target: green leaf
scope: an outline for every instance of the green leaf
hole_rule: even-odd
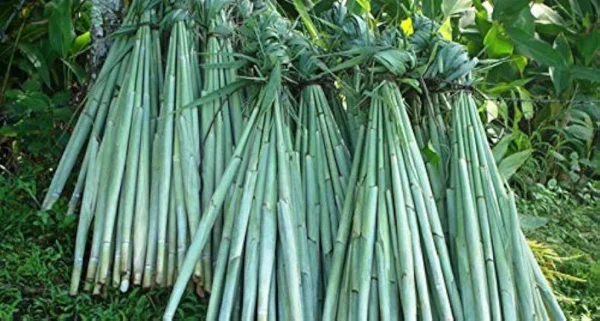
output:
[[[203,105],[208,103],[212,101],[231,94],[253,83],[253,81],[246,79],[239,79],[233,82],[226,86],[213,91],[202,94],[201,98],[195,100],[187,105],[183,107],[183,109],[187,108],[191,108]]]
[[[464,12],[470,8],[472,4],[472,0],[443,0],[442,3],[441,7],[445,18],[451,17],[452,16],[458,13]]]
[[[86,74],[85,69],[81,66],[75,61],[70,62],[65,59],[61,58],[60,59],[68,68],[75,76],[77,80],[78,83],[83,83],[85,80]]]
[[[569,69],[564,67],[550,67],[549,70],[550,76],[554,86],[557,97],[568,88],[569,88],[571,83],[572,77],[571,73]],[[565,36],[561,32],[556,38],[553,44],[553,48],[562,56],[565,62],[569,65],[573,64],[574,60],[569,44]]]
[[[21,52],[33,66],[37,72],[37,74],[44,83],[47,86],[51,88],[50,70],[44,56],[37,48],[28,43],[22,42],[18,44],[18,48]]]
[[[572,80],[572,75],[568,68],[562,67],[550,67],[549,70],[550,77],[553,83],[556,95],[559,96],[567,89],[569,88]]]
[[[87,48],[87,47],[90,43],[90,32],[88,31],[76,37],[73,43],[73,45],[71,49],[71,54],[75,55]]]
[[[61,57],[65,58],[70,50],[73,40],[73,27],[71,17],[71,0],[59,0],[49,19],[48,32],[51,46]]]
[[[362,15],[362,14],[370,12],[371,8],[369,0],[350,0],[347,2],[347,6],[350,10],[352,12],[358,15]],[[296,2],[301,2],[301,0],[294,0],[294,4],[296,5]]]
[[[533,36],[535,31],[535,27],[534,18],[530,11],[528,7],[522,9],[519,13],[514,19],[506,24],[519,29],[523,31],[527,34]]]
[[[493,20],[506,21],[512,18],[517,15],[520,11],[528,6],[530,0],[498,0],[494,2]]]
[[[568,41],[564,35],[565,34],[561,33],[556,38],[553,44],[553,48],[557,50],[567,62],[569,65],[574,63],[574,59]]]
[[[566,65],[560,54],[554,50],[549,44],[532,36],[528,35],[520,29],[513,27],[506,27],[506,31],[520,52],[541,64],[554,67]]]
[[[504,93],[513,89],[518,86],[524,86],[532,80],[534,78],[527,78],[525,79],[518,79],[513,81],[509,83],[500,83],[493,87],[487,90],[487,93],[490,94],[495,95],[499,94]]]
[[[386,67],[389,71],[398,76],[402,76],[406,71],[406,64],[410,61],[411,57],[409,53],[405,51],[396,49],[389,49],[387,50],[381,51],[375,54],[374,59]]]
[[[317,41],[319,39],[317,31],[312,21],[308,12],[308,9],[305,4],[303,0],[293,0],[294,7],[295,7],[299,14],[308,32],[311,36],[313,40]],[[358,3],[364,2],[366,0],[357,0]],[[369,10],[365,10],[368,12],[371,10],[369,5]],[[368,2],[367,0],[367,4],[369,4]]]
[[[510,39],[505,32],[503,27],[499,24],[494,24],[490,30],[489,30],[484,39],[484,44],[489,57],[494,58],[499,58],[511,55],[514,49],[514,46]]]
[[[442,0],[424,0],[420,3],[422,3],[422,10],[424,15],[428,17],[433,19],[438,17],[438,15],[443,4],[442,5]],[[395,1],[383,1],[386,2],[392,3]],[[407,8],[411,6],[406,6]]]
[[[496,144],[493,148],[492,151],[496,164],[499,164],[504,157],[507,151],[510,144],[514,139],[514,135],[510,134],[512,135],[507,135],[501,138]]]
[[[523,151],[512,154],[502,160],[499,165],[498,168],[499,173],[505,178],[503,179],[509,180],[514,174],[527,160],[530,156],[533,150],[529,149]]]
[[[594,130],[593,127],[590,127],[578,124],[573,124],[575,125],[570,125],[565,128],[565,131],[572,136],[577,139],[582,140],[587,142],[591,140],[592,139],[594,134]]]
[[[70,90],[63,90],[56,93],[52,96],[52,104],[55,106],[67,106],[71,98],[71,94]]]
[[[486,35],[491,27],[492,27],[492,23],[488,19],[488,12],[484,9],[480,10],[478,10],[475,14],[475,23],[481,35]]]
[[[26,80],[21,87],[22,87],[24,91],[29,92],[41,91],[41,86],[40,82],[36,79],[32,78],[30,78]]]
[[[586,66],[590,64],[596,52],[600,47],[600,29],[595,29],[590,32],[579,36],[576,41],[576,45],[578,50],[583,57],[584,63]]]
[[[427,145],[424,147],[422,152],[427,160],[434,165],[436,165],[440,163],[441,157],[437,151],[435,149],[431,141],[428,141]]]
[[[584,67],[575,65],[577,66],[573,66],[572,73],[574,78],[582,80],[586,80],[596,82],[600,82],[600,69]]]
[[[528,63],[528,61],[527,57],[518,54],[514,54],[512,57],[512,62],[514,66],[518,69],[521,74],[522,74],[526,67]]]
[[[523,87],[520,86],[516,88],[518,93],[521,100],[521,108],[523,115],[526,120],[529,120],[533,118],[534,112],[534,108],[530,93]]]

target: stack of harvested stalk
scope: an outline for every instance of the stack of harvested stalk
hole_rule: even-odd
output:
[[[148,0],[138,0],[133,4],[75,128],[43,205],[48,209],[57,200],[86,143],[69,211],[74,212],[81,198],[71,293],[77,293],[83,269],[84,257],[88,256],[85,288],[100,292],[111,282],[125,292],[130,285],[174,286],[164,319],[171,320],[192,277],[198,294],[209,296],[207,320],[435,320],[560,320],[565,319],[519,228],[513,195],[498,172],[471,91],[469,74],[476,64],[460,46],[436,37],[437,24],[418,16],[413,17],[415,32],[410,38],[395,27],[381,29],[337,4],[312,26],[290,22],[270,3],[239,1],[176,2],[170,5]],[[305,30],[320,27],[320,40]],[[168,35],[165,47],[158,39]]]

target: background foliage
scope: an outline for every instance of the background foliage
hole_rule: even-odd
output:
[[[413,14],[420,13],[439,21],[436,32],[467,47],[470,54],[480,60],[471,89],[481,98],[481,114],[487,125],[496,160],[520,195],[520,210],[526,232],[567,313],[573,318],[585,320],[600,319],[600,240],[597,235],[600,228],[600,133],[600,36],[599,3],[594,0],[553,0],[539,1],[517,0],[490,1],[472,0],[376,0],[349,0],[348,5],[356,14],[369,14],[374,25],[399,24],[407,32],[411,31]],[[112,292],[96,300],[85,294],[72,299],[67,293],[75,230],[75,217],[67,217],[64,203],[49,213],[40,212],[38,199],[48,185],[51,172],[61,153],[89,82],[90,0],[11,0],[0,3],[0,204],[0,233],[3,237],[0,249],[0,318],[20,317],[24,319],[67,318],[77,315],[111,320],[115,315],[153,317],[161,314],[167,293],[134,291],[124,296]],[[333,1],[288,0],[278,2],[281,11],[308,24],[333,5]],[[189,296],[179,309],[189,315],[203,313],[194,296]],[[311,35],[319,40],[318,30],[311,29]]]

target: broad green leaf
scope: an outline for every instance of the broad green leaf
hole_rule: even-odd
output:
[[[525,55],[541,64],[549,66],[564,66],[566,65],[560,54],[555,51],[549,44],[532,36],[528,35],[521,30],[513,27],[507,27],[506,30],[518,50]]]
[[[71,98],[71,94],[70,90],[66,89],[65,89],[54,94],[51,99],[54,106],[67,106]]]
[[[205,104],[206,104],[212,101],[231,94],[253,83],[253,81],[246,79],[239,79],[233,82],[226,86],[210,92],[203,93],[202,97],[195,100],[183,107],[183,109],[187,108],[191,108]]]
[[[358,15],[362,15],[362,14],[370,12],[371,8],[369,0],[350,0],[347,2],[347,6],[350,10],[352,12]],[[294,0],[294,4],[296,5],[296,2],[302,2],[302,0]]]
[[[514,139],[514,135],[510,134],[503,137],[495,144],[492,150],[492,151],[496,164],[499,164],[504,157],[507,151],[510,144]]]
[[[550,76],[553,83],[555,89],[555,93],[559,96],[565,90],[570,87],[571,81],[572,79],[571,72],[568,68],[562,67],[550,67],[549,70]],[[556,38],[554,42],[553,47],[563,58],[568,65],[572,65],[574,61],[572,53],[566,37],[561,33]]]
[[[21,52],[33,66],[37,72],[37,74],[44,83],[47,86],[51,88],[50,70],[46,61],[46,57],[35,47],[28,43],[20,42],[17,47]]]
[[[591,68],[579,66],[575,65],[577,66],[573,66],[572,73],[573,77],[577,79],[584,80],[586,80],[596,82],[600,82],[600,69]]]
[[[581,125],[579,124],[574,124],[566,127],[565,130],[566,132],[575,138],[585,141],[589,141],[593,138],[594,132],[594,131],[593,127]]]
[[[29,78],[21,86],[24,91],[29,92],[41,91],[41,84],[38,80],[33,78]]]
[[[530,93],[523,87],[520,86],[516,88],[519,95],[519,97],[521,101],[521,108],[523,115],[523,117],[527,120],[529,120],[533,118],[534,112],[534,108],[531,97]]]
[[[494,1],[494,5],[493,16],[494,20],[507,21],[513,18],[523,9],[527,7],[529,3],[529,0],[498,0]]]
[[[73,40],[73,27],[71,17],[71,0],[59,0],[57,5],[50,16],[49,21],[48,30],[49,38],[52,49],[58,53],[61,57],[65,58],[70,50]]]
[[[445,18],[448,18],[458,13],[464,12],[470,8],[472,4],[472,0],[443,0],[442,3],[442,11],[444,15]]]
[[[500,83],[493,87],[487,90],[487,93],[495,95],[499,94],[504,93],[513,89],[518,86],[524,86],[532,80],[534,78],[527,78],[525,79],[518,79],[509,83]]]
[[[533,36],[535,31],[535,27],[534,18],[529,9],[526,7],[521,10],[514,18],[506,22],[506,26],[507,25],[517,28],[521,30],[525,33],[529,35]]]
[[[549,70],[550,77],[553,83],[556,95],[559,96],[567,89],[570,87],[571,82],[572,78],[571,73],[569,69],[565,67],[550,67]]]
[[[438,17],[442,3],[443,0],[423,0],[421,3],[422,11],[424,15],[428,17],[433,19]]]
[[[498,170],[500,174],[504,179],[509,180],[516,172],[527,160],[530,156],[533,150],[529,149],[523,151],[512,154],[503,159],[498,166]]]
[[[581,54],[583,58],[585,66],[589,65],[595,55],[596,51],[600,48],[600,29],[594,29],[588,33],[584,33],[577,38],[576,43],[577,49]]]
[[[565,34],[561,33],[556,38],[553,44],[553,48],[557,50],[556,51],[562,55],[562,56],[566,61],[568,65],[570,65],[574,63],[574,59],[568,41],[564,35]]]
[[[52,113],[54,117],[59,120],[67,121],[72,117],[73,113],[73,109],[68,107],[59,107],[61,108],[56,108],[52,110]]]
[[[489,30],[484,39],[484,44],[489,57],[494,58],[499,58],[511,55],[514,49],[513,44],[500,24],[494,24],[490,30]]]

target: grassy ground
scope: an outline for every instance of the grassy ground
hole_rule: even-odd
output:
[[[537,217],[548,218],[548,223],[532,231],[526,232],[528,239],[544,243],[554,254],[550,253],[544,263],[553,267],[557,273],[551,278],[564,310],[570,320],[600,320],[600,196],[597,189],[588,186],[577,189],[577,192],[568,192],[558,187],[546,188],[540,188],[527,200],[520,200],[520,213]],[[580,278],[586,282],[574,281],[572,277]]]
[[[3,172],[0,179],[0,320],[118,320],[122,319],[155,320],[160,319],[169,296],[169,290],[159,289],[144,291],[136,288],[126,294],[111,289],[101,297],[94,297],[86,292],[72,298],[68,293],[77,221],[75,216],[66,217],[66,203],[63,198],[50,213],[38,211],[39,198],[43,197],[43,189],[49,185],[49,174],[44,160],[37,160],[35,165],[31,162],[25,161],[11,173]],[[184,296],[178,312],[181,319],[198,320],[204,316],[206,304],[190,292]]]
[[[5,172],[0,176],[0,320],[26,320],[65,319],[72,320],[159,319],[168,298],[168,290],[146,291],[135,289],[124,295],[112,289],[99,298],[83,293],[75,297],[68,296],[68,291],[76,226],[76,216],[65,216],[66,204],[64,199],[56,205],[54,210],[46,213],[38,211],[40,199],[43,195],[43,189],[49,185],[50,174],[48,170],[56,160],[48,158],[40,160],[22,160],[18,166],[11,166],[11,173]],[[556,189],[541,189],[531,195],[530,200],[520,201],[520,210],[529,216],[550,218],[546,224],[528,233],[528,237],[547,244],[563,259],[578,254],[578,258],[560,262],[551,260],[545,264],[554,265],[557,271],[585,279],[585,284],[554,277],[554,287],[563,298],[560,302],[571,320],[600,320],[600,201],[590,192],[583,191],[575,195]],[[188,292],[180,305],[179,312],[180,320],[184,315],[189,319],[197,320],[203,315],[207,304]]]

